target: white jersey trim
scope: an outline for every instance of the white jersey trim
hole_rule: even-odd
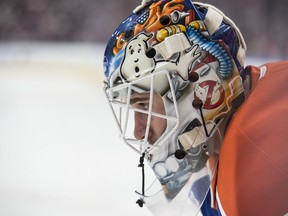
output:
[[[222,206],[219,196],[217,188],[216,189],[216,198],[218,206],[218,208],[222,216],[226,216],[226,214]]]

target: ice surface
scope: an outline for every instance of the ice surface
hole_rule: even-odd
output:
[[[134,191],[141,188],[141,171],[138,167],[138,156],[124,145],[118,138],[118,132],[102,90],[102,64],[103,46],[87,44],[33,44],[20,43],[16,44],[0,44],[0,211],[0,215],[11,216],[77,216],[113,216],[117,215],[134,216],[149,215],[148,210],[144,208],[140,209],[135,203],[137,199]]]

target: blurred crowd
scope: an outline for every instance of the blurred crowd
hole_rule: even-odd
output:
[[[141,3],[141,0],[59,0],[55,1],[51,0],[0,0],[0,41],[55,41],[64,41],[107,42],[110,36],[121,21],[125,19],[137,5]],[[263,56],[277,58],[288,58],[288,44],[287,46],[288,30],[285,23],[288,19],[288,0],[236,0],[232,2],[229,0],[205,0],[204,3],[210,3],[218,7],[238,25],[246,40],[248,47],[248,55],[257,56]]]

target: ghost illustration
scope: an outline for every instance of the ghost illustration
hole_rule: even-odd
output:
[[[124,77],[127,82],[132,81],[135,79],[153,72],[155,68],[156,63],[154,58],[149,57],[145,54],[148,48],[147,41],[150,39],[151,35],[141,34],[140,35],[129,42],[126,47],[123,61],[120,70],[123,77]]]
[[[177,71],[180,76],[183,80],[188,80],[188,72],[191,68],[193,62],[200,57],[201,53],[197,52],[199,45],[192,45],[189,49],[178,52],[174,54],[179,57],[172,59],[164,59],[159,57],[160,54],[155,52],[157,50],[148,44],[149,39],[153,36],[152,34],[148,35],[141,33],[126,44],[123,60],[120,67],[120,73],[123,79],[127,82],[131,82],[135,80],[152,74],[153,73],[164,71]],[[157,73],[161,75],[153,77],[154,86],[154,90],[162,94],[168,89],[169,85],[167,78],[167,74],[163,73]],[[151,83],[151,79],[141,79],[141,82],[137,82],[137,86],[145,90],[149,90]],[[161,42],[165,47],[165,41]],[[156,54],[158,55],[156,60]]]

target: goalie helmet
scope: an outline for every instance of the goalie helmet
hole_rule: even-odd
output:
[[[142,202],[156,215],[181,215],[188,211],[197,214],[212,184],[218,160],[219,151],[226,125],[231,116],[244,99],[244,92],[241,77],[244,63],[246,47],[244,40],[239,30],[233,22],[220,11],[211,5],[192,2],[188,0],[165,0],[153,1],[146,0],[119,26],[110,39],[105,51],[104,61],[105,85],[104,90],[111,108],[120,132],[120,136],[127,145],[147,159],[147,162],[154,172],[160,184],[160,189],[153,192],[154,184],[146,191],[138,192]]]

